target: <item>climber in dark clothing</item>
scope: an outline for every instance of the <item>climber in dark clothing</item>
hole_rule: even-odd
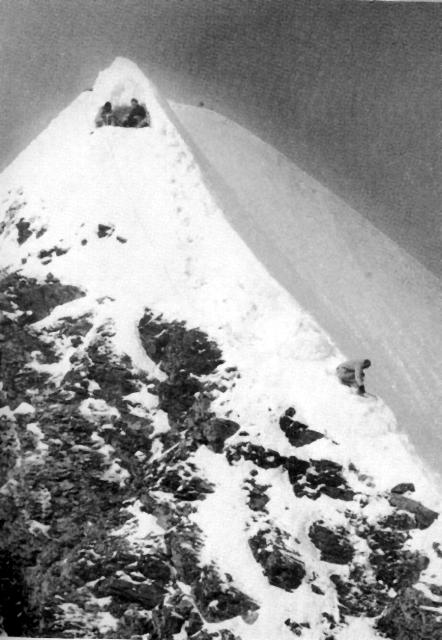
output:
[[[95,120],[95,124],[97,127],[106,126],[111,126],[116,124],[116,120],[113,111],[111,102],[107,102],[100,108]]]
[[[146,127],[150,125],[149,115],[146,109],[143,105],[139,104],[138,100],[134,98],[131,101],[131,109],[124,123],[124,126],[137,128]]]

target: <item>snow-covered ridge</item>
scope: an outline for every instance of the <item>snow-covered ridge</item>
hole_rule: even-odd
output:
[[[84,93],[54,121],[2,175],[0,184],[3,210],[26,203],[15,217],[26,217],[35,228],[48,228],[39,238],[33,236],[18,249],[15,228],[3,242],[2,264],[19,266],[27,273],[44,277],[49,271],[65,282],[84,285],[92,297],[111,296],[124,347],[132,358],[137,356],[131,327],[145,305],[200,327],[219,340],[228,359],[234,356],[250,372],[254,398],[237,389],[236,410],[253,417],[271,408],[277,416],[292,396],[309,421],[326,429],[334,428],[336,436],[345,437],[356,463],[368,464],[385,447],[389,453],[376,463],[377,473],[385,478],[385,487],[398,479],[402,469],[416,466],[406,450],[398,445],[394,417],[381,402],[359,403],[335,382],[334,369],[341,358],[326,335],[266,272],[227,224],[202,181],[197,165],[156,99],[154,89],[135,65],[120,58],[107,70],[99,75],[94,91]],[[94,112],[107,97],[127,102],[134,95],[147,103],[153,119],[153,130],[136,131],[114,128],[93,131]],[[38,253],[56,247],[70,250],[49,262],[38,258]],[[111,235],[103,241],[96,233],[99,224],[111,226]],[[260,437],[273,441],[271,428]],[[257,370],[256,363],[265,363],[265,375]]]
[[[388,238],[360,214],[279,152],[244,128],[210,109],[173,104],[173,111],[200,166],[229,222],[254,252],[256,256],[297,301],[312,314],[345,354],[368,354],[373,364],[368,390],[383,398],[395,415],[400,431],[406,433],[427,465],[440,477],[441,432],[439,426],[442,401],[442,342],[439,329],[442,316],[442,283],[400,247],[401,228],[396,228],[396,236]]]
[[[165,356],[149,350],[150,341],[181,334],[174,321],[205,332],[221,351],[223,363],[205,372],[193,372],[201,385],[198,408],[205,415],[203,390],[210,388],[210,411],[226,428],[229,420],[241,427],[226,443],[232,448],[230,460],[206,434],[193,437],[198,446],[187,451],[180,473],[197,471],[206,496],[188,516],[188,525],[195,540],[202,534],[199,562],[207,569],[204,585],[213,581],[211,562],[228,576],[222,588],[234,599],[237,589],[248,596],[231,620],[215,619],[216,602],[205,603],[194,584],[191,589],[180,575],[182,592],[208,607],[201,611],[208,634],[226,628],[244,640],[266,640],[273,634],[282,640],[293,638],[294,629],[310,640],[327,628],[322,612],[339,617],[336,592],[330,581],[331,568],[321,560],[309,533],[315,521],[331,528],[348,527],[348,502],[322,493],[309,497],[302,494],[304,481],[293,474],[293,457],[320,473],[320,461],[334,461],[327,473],[336,476],[344,488],[351,477],[354,517],[373,522],[392,511],[386,496],[396,483],[414,481],[416,498],[438,512],[441,503],[405,442],[398,437],[394,416],[379,398],[358,398],[339,385],[333,372],[342,355],[312,318],[273,280],[227,223],[213,199],[190,152],[169,119],[154,89],[133,63],[119,59],[97,79],[93,92],[82,93],[0,177],[0,199],[3,217],[1,269],[43,282],[57,277],[63,284],[81,288],[84,294],[43,315],[33,329],[56,353],[33,358],[28,367],[49,378],[57,394],[85,393],[83,400],[72,409],[80,420],[95,426],[88,454],[104,467],[99,479],[123,490],[133,481],[106,435],[128,414],[141,425],[149,423],[147,453],[141,449],[134,452],[141,465],[153,465],[167,475],[168,443],[175,454],[183,425],[168,404],[167,418],[154,398],[183,380],[165,367]],[[307,579],[293,592],[270,585],[247,542],[253,533],[261,545],[261,530],[273,530],[275,525],[296,538]],[[158,514],[171,497],[165,489],[155,487],[153,504],[131,499],[128,529],[114,528],[114,533],[129,535],[134,546],[162,548],[164,533],[177,526]],[[153,128],[138,130],[111,127],[93,130],[95,112],[105,100],[126,104],[134,96],[148,105]],[[289,405],[295,405],[300,419],[324,437],[296,450],[278,426],[279,416]],[[126,372],[135,387],[120,400],[99,395],[105,388],[104,379],[90,373],[104,362]],[[424,578],[431,582],[442,564],[432,543],[441,536],[440,523],[414,533],[409,548],[424,548],[431,560]],[[348,618],[334,633],[336,638],[376,638],[372,620]],[[251,481],[267,490],[268,510],[251,513],[245,499],[244,483]],[[280,456],[280,465],[254,464],[249,451],[269,452]],[[80,604],[63,602],[67,619],[82,619]],[[151,311],[145,325],[162,328],[151,337],[138,328],[147,308]],[[122,582],[138,580],[118,574],[113,596],[122,598]],[[118,630],[118,620],[106,619],[97,634]],[[368,553],[365,541],[353,553],[366,560]],[[18,411],[15,419],[36,422],[34,415]],[[103,586],[98,609],[109,613]],[[77,345],[69,338],[69,323],[76,327]],[[306,625],[291,629],[285,620],[293,618]],[[14,283],[9,294],[14,299],[20,286]],[[4,312],[11,322],[16,319],[9,307]],[[312,595],[312,582],[323,593]],[[17,318],[27,314],[19,305]]]

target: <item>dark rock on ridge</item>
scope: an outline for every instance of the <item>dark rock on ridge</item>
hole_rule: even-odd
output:
[[[171,377],[183,372],[197,376],[206,375],[214,371],[218,365],[223,362],[221,352],[214,341],[208,341],[207,335],[197,329],[186,329],[184,323],[163,321],[159,318],[154,319],[151,313],[146,312],[139,324],[140,337],[144,348],[149,357],[156,363]]]
[[[338,499],[346,501],[351,501],[355,496],[343,474],[343,469],[341,465],[329,460],[312,460],[308,461],[300,460],[294,457],[289,457],[285,465],[289,473],[289,478],[296,496],[301,497],[305,496],[315,501],[322,493],[333,499]]]
[[[295,456],[291,456],[284,461],[284,466],[287,470],[290,483],[294,486],[297,486],[297,484],[306,473],[310,466],[310,462],[296,458]]]
[[[265,493],[269,486],[270,485],[262,485],[256,482],[252,475],[251,478],[246,481],[244,487],[248,493],[248,504],[249,508],[253,511],[260,512],[267,512],[266,505],[269,501],[269,497]]]
[[[112,225],[108,225],[100,223],[99,225],[98,223],[97,234],[99,238],[102,238],[111,236],[114,231],[114,226]]]
[[[114,356],[105,332],[107,331],[103,330],[87,349],[87,356],[90,362],[87,369],[88,373],[88,378],[98,383],[100,387],[100,391],[98,396],[116,405],[119,409],[122,408],[121,397],[137,391],[139,387],[136,374],[131,371],[130,362],[127,356],[118,359]]]
[[[41,250],[38,254],[38,258],[43,261],[44,265],[51,261],[53,256],[60,256],[66,254],[69,250],[56,246],[49,249]]]
[[[162,606],[153,611],[152,616],[151,640],[161,640],[164,638],[171,638],[182,631],[185,631],[188,637],[192,637],[203,629],[204,623],[193,602],[192,598],[179,591],[177,591],[171,595],[166,597]]]
[[[379,615],[384,611],[386,604],[390,601],[387,591],[387,587],[378,581],[368,579],[366,575],[366,568],[359,565],[351,568],[348,580],[343,579],[340,575],[331,575],[330,579],[336,588],[338,597],[341,616],[349,615],[354,616],[360,616],[364,615],[371,618]]]
[[[57,306],[84,296],[84,294],[79,288],[69,285],[63,285],[57,280],[49,276],[43,284],[34,279],[21,277],[17,274],[12,274],[4,278],[0,283],[0,292],[6,295],[10,302],[9,309],[11,304],[16,306],[25,313],[26,322],[35,322],[45,317]]]
[[[296,413],[294,407],[289,407],[281,417],[279,420],[279,426],[286,436],[292,446],[299,447],[305,446],[314,442],[315,441],[324,437],[321,433],[311,429],[305,424],[294,419],[293,417]]]
[[[242,459],[249,460],[263,469],[281,467],[287,470],[290,482],[297,497],[306,497],[315,500],[322,494],[329,496],[330,498],[350,501],[354,499],[355,493],[350,487],[343,474],[343,466],[329,460],[303,460],[294,456],[286,457],[273,450],[266,449],[260,445],[256,445],[249,442],[241,442],[228,448],[225,453],[230,465]]]
[[[272,468],[276,468],[281,466],[285,463],[286,459],[277,452],[270,449],[266,449],[260,445],[255,445],[249,442],[233,445],[227,449],[226,454],[227,459],[231,465],[232,464],[242,459],[249,460],[258,466],[265,469]]]
[[[203,438],[214,452],[219,453],[223,451],[225,439],[227,439],[237,432],[240,428],[238,424],[233,421],[225,419],[214,418],[202,424],[201,434]]]
[[[439,514],[424,506],[420,503],[404,496],[394,494],[390,496],[389,501],[391,505],[401,510],[405,511],[414,515],[418,528],[423,529],[427,528],[438,518]]]
[[[414,516],[406,512],[403,512],[398,510],[380,520],[379,525],[386,528],[390,528],[394,530],[405,531],[409,531],[417,527],[416,520]]]
[[[415,491],[415,487],[413,483],[400,483],[396,485],[391,489],[392,494],[393,493],[398,494],[402,494],[408,492],[408,491],[413,492]]]
[[[167,413],[171,419],[177,422],[183,419],[194,403],[196,394],[202,391],[203,387],[201,383],[195,378],[182,373],[169,380],[163,381],[158,385],[159,407]]]
[[[26,204],[26,202],[22,200],[16,200],[9,206],[4,215],[3,219],[0,223],[0,235],[7,235],[10,229],[14,222],[18,218],[17,214]],[[21,218],[19,223],[25,219]]]
[[[309,536],[313,543],[321,552],[321,560],[332,563],[339,564],[347,564],[352,561],[354,554],[354,547],[348,542],[345,530],[332,530],[325,526],[320,521],[312,524],[309,530]]]
[[[403,522],[403,515],[410,519],[410,515],[392,511],[392,514],[381,519],[375,524],[369,524],[362,522],[353,522],[358,531],[357,535],[365,539],[371,551],[368,560],[371,571],[367,571],[367,566],[360,564],[351,566],[348,579],[335,575],[330,577],[335,586],[338,597],[341,617],[346,615],[376,617],[384,613],[391,606],[395,599],[395,594],[405,594],[409,588],[419,580],[421,573],[428,567],[428,558],[420,552],[408,550],[405,546],[410,537],[408,522]],[[436,585],[428,585],[431,590]]]
[[[376,579],[389,587],[393,587],[398,591],[406,587],[411,586],[419,580],[421,572],[427,568],[430,560],[424,555],[418,551],[414,551],[399,549],[386,552],[376,553],[370,554],[370,562],[375,571]]]
[[[193,595],[197,604],[198,608],[205,620],[209,622],[218,622],[226,620],[239,615],[246,616],[250,613],[259,609],[259,605],[232,585],[229,578],[222,579],[218,572],[211,566],[202,567],[201,573],[192,590]]]
[[[172,493],[176,499],[190,501],[199,500],[204,499],[205,495],[214,491],[213,485],[197,475],[195,470],[187,469],[183,462],[168,468],[161,478],[157,486],[159,490]]]
[[[154,583],[150,584],[135,584],[126,580],[117,578],[107,578],[102,581],[98,582],[95,588],[95,592],[98,597],[114,596],[117,600],[117,602],[121,601],[126,602],[134,602],[139,604],[146,609],[152,609],[163,601],[165,592],[159,585]]]
[[[295,544],[288,533],[282,531],[277,527],[267,527],[269,528],[259,530],[254,536],[249,539],[249,544],[255,559],[263,568],[264,573],[271,584],[287,591],[291,591],[299,587],[306,573],[304,564],[300,556],[294,549]]]
[[[203,546],[202,540],[203,536],[202,531],[194,524],[182,522],[171,531],[166,534],[165,538],[168,550],[179,579],[186,584],[192,585],[199,579],[201,571],[199,564],[199,552]]]
[[[301,430],[292,432],[288,431],[286,432],[286,436],[292,446],[299,448],[311,444],[320,439],[324,438],[324,435],[317,431],[310,429]]]
[[[30,229],[31,225],[29,221],[24,220],[22,217],[15,225],[18,231],[18,236],[17,240],[19,245],[22,245],[28,239],[32,236],[32,230]]]
[[[210,633],[204,630],[198,633],[194,636],[192,636],[192,640],[241,640],[239,636],[235,636],[230,630],[222,629],[214,633]]]
[[[304,628],[305,629],[309,629],[311,624],[307,623],[299,623],[289,618],[284,621],[284,623],[294,634],[295,635],[299,637],[302,637]]]
[[[377,623],[377,628],[389,638],[393,640],[442,640],[442,620],[439,611],[429,610],[422,607],[431,606],[421,592],[412,588],[408,588],[394,599],[380,618]]]

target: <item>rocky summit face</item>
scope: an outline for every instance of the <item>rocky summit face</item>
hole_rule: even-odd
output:
[[[51,637],[142,638],[149,640],[370,640],[436,640],[442,638],[442,537],[437,493],[397,433],[394,418],[379,398],[359,397],[338,384],[333,370],[343,357],[317,325],[265,271],[226,223],[195,160],[177,130],[167,106],[134,64],[120,58],[25,150],[0,178],[0,487],[0,613],[4,632],[11,636]],[[147,104],[151,128],[94,127],[95,112],[107,100],[122,108],[134,97]]]

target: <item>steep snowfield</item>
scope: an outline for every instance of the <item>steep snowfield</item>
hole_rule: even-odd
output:
[[[362,500],[351,505],[356,513],[365,513],[369,520],[389,511],[381,494],[403,480],[416,483],[416,499],[439,512],[442,502],[412,452],[406,437],[398,433],[394,414],[378,397],[359,398],[338,384],[333,371],[343,357],[330,338],[266,270],[231,227],[207,187],[195,159],[167,115],[167,110],[136,66],[120,58],[100,76],[92,92],[84,92],[17,159],[0,177],[1,207],[10,223],[2,237],[0,267],[44,280],[49,272],[63,283],[83,287],[87,296],[56,308],[38,327],[49,327],[62,317],[93,313],[95,327],[111,322],[115,325],[114,348],[130,356],[135,366],[162,380],[164,374],[143,350],[137,327],[146,306],[169,321],[181,320],[206,332],[221,348],[225,362],[220,369],[221,375],[234,365],[240,373],[226,393],[219,393],[212,405],[218,417],[237,421],[252,443],[290,457],[294,450],[278,426],[278,418],[289,405],[296,406],[299,419],[327,436],[295,452],[299,458],[331,459],[347,468],[351,461],[365,477],[373,477],[375,485],[354,479],[355,484],[373,499],[368,508]],[[191,519],[204,531],[205,541],[202,557],[207,563],[214,561],[232,576],[234,584],[260,605],[256,620],[237,617],[226,622],[206,623],[207,630],[228,628],[245,640],[293,640],[293,633],[284,622],[290,617],[309,624],[302,632],[306,640],[317,640],[325,611],[333,611],[338,618],[336,594],[329,581],[329,574],[347,570],[322,562],[307,533],[311,522],[320,519],[333,526],[345,525],[344,513],[349,504],[321,495],[317,500],[295,499],[286,475],[279,468],[259,469],[257,481],[269,487],[268,517],[298,539],[308,579],[293,593],[268,584],[246,541],[260,521],[251,517],[242,486],[253,465],[245,460],[231,467],[225,457],[202,445],[195,453],[194,462],[216,489],[201,502]],[[147,129],[93,128],[94,113],[104,101],[128,102],[134,96],[147,103],[154,127]],[[425,549],[432,561],[423,578],[429,580],[442,571],[442,562],[430,545],[442,535],[439,522],[415,534],[410,545]],[[346,625],[333,630],[338,640],[366,640],[377,637],[372,620],[349,617]],[[157,410],[155,400],[144,389],[134,397],[140,412],[153,412],[157,435],[169,429],[163,411]],[[312,254],[311,245],[320,242],[320,250],[326,252],[321,230],[313,220],[292,250]],[[155,519],[135,506],[131,507],[140,527],[127,533],[134,539],[162,531]],[[39,365],[60,380],[69,369],[73,347],[66,347],[65,355],[57,364]],[[104,401],[84,400],[83,416],[114,415]],[[15,223],[28,220],[33,235],[18,246]],[[112,481],[125,484],[124,470],[111,466]],[[326,595],[314,594],[309,585],[314,579]],[[326,260],[314,280],[318,282],[326,270]],[[244,442],[237,433],[228,443]],[[378,313],[365,304],[364,314]],[[326,306],[343,302],[329,299]]]
[[[394,412],[401,432],[405,432],[418,452],[439,476],[440,485],[442,438],[440,427],[442,396],[442,340],[439,329],[442,318],[442,285],[437,278],[355,211],[312,178],[300,170],[284,156],[243,128],[210,110],[175,104],[174,112],[200,155],[199,159],[229,220],[260,260],[300,303],[312,313],[321,325],[347,354],[359,354],[370,357],[374,365],[368,376],[368,388],[381,396]]]

